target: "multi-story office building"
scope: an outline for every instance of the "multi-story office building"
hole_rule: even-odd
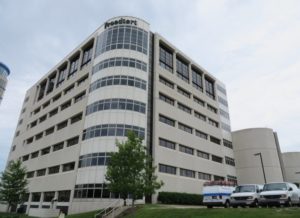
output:
[[[7,83],[7,78],[10,73],[10,71],[8,67],[7,66],[0,62],[0,105],[3,98],[4,93]]]
[[[27,91],[8,160],[21,159],[28,170],[29,189],[28,208],[50,208],[52,198],[57,199],[56,206],[72,213],[98,209],[107,205],[118,197],[108,191],[105,184],[105,171],[111,152],[117,151],[116,140],[122,141],[126,139],[126,132],[131,129],[142,138],[153,158],[153,163],[157,168],[156,172],[159,180],[163,180],[165,184],[159,191],[201,193],[203,183],[208,180],[225,180],[236,181],[235,162],[233,156],[226,90],[222,83],[157,33],[150,32],[149,23],[134,17],[117,17],[109,20],[98,29]],[[152,200],[156,201],[156,194]]]

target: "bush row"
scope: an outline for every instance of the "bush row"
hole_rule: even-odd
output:
[[[194,205],[200,205],[202,204],[203,196],[199,194],[177,193],[179,192],[159,192],[158,199],[158,201],[164,204],[175,204]]]

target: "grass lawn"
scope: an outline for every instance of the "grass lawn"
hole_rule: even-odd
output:
[[[0,212],[0,218],[33,218],[28,216],[27,215],[23,215],[11,213],[4,213]]]
[[[202,218],[206,217],[213,218],[300,218],[300,208],[239,208],[235,209],[231,208],[230,209],[218,208],[211,209],[201,208],[174,208],[166,207],[158,205],[146,205],[137,210],[133,215],[128,215],[124,217],[129,218],[133,217],[136,218],[194,218],[198,217]]]
[[[173,208],[168,206],[162,205],[147,205],[143,206],[139,206],[138,210],[132,215],[128,215],[123,218],[199,218],[262,218],[300,218],[300,208],[239,208],[235,209],[231,208],[230,209],[218,208],[211,209],[201,208]],[[96,211],[91,212],[66,216],[66,218],[94,218]],[[0,213],[0,218],[33,218],[28,216],[15,214]]]

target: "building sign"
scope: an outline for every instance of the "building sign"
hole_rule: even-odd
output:
[[[104,26],[105,29],[112,26],[117,25],[124,24],[135,25],[136,27],[137,23],[137,20],[133,20],[121,18],[121,19],[109,22],[106,22]]]

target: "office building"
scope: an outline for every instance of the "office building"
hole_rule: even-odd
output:
[[[108,191],[105,181],[106,166],[109,160],[111,152],[117,151],[116,140],[125,141],[127,130],[132,130],[141,137],[153,158],[153,164],[157,166],[156,173],[159,180],[163,180],[165,184],[158,192],[163,191],[201,193],[203,183],[208,180],[227,180],[236,182],[235,161],[233,155],[228,107],[225,85],[179,50],[159,34],[151,32],[149,24],[143,20],[133,17],[116,17],[107,21],[54,67],[27,91],[13,141],[8,160],[21,159],[28,170],[29,190],[27,208],[51,208],[51,199],[58,199],[54,206],[70,213],[77,213],[106,207],[118,197]],[[156,203],[157,193],[152,197],[152,202]]]
[[[7,78],[10,73],[10,71],[8,67],[2,63],[0,61],[0,104],[1,104],[7,83]]]

